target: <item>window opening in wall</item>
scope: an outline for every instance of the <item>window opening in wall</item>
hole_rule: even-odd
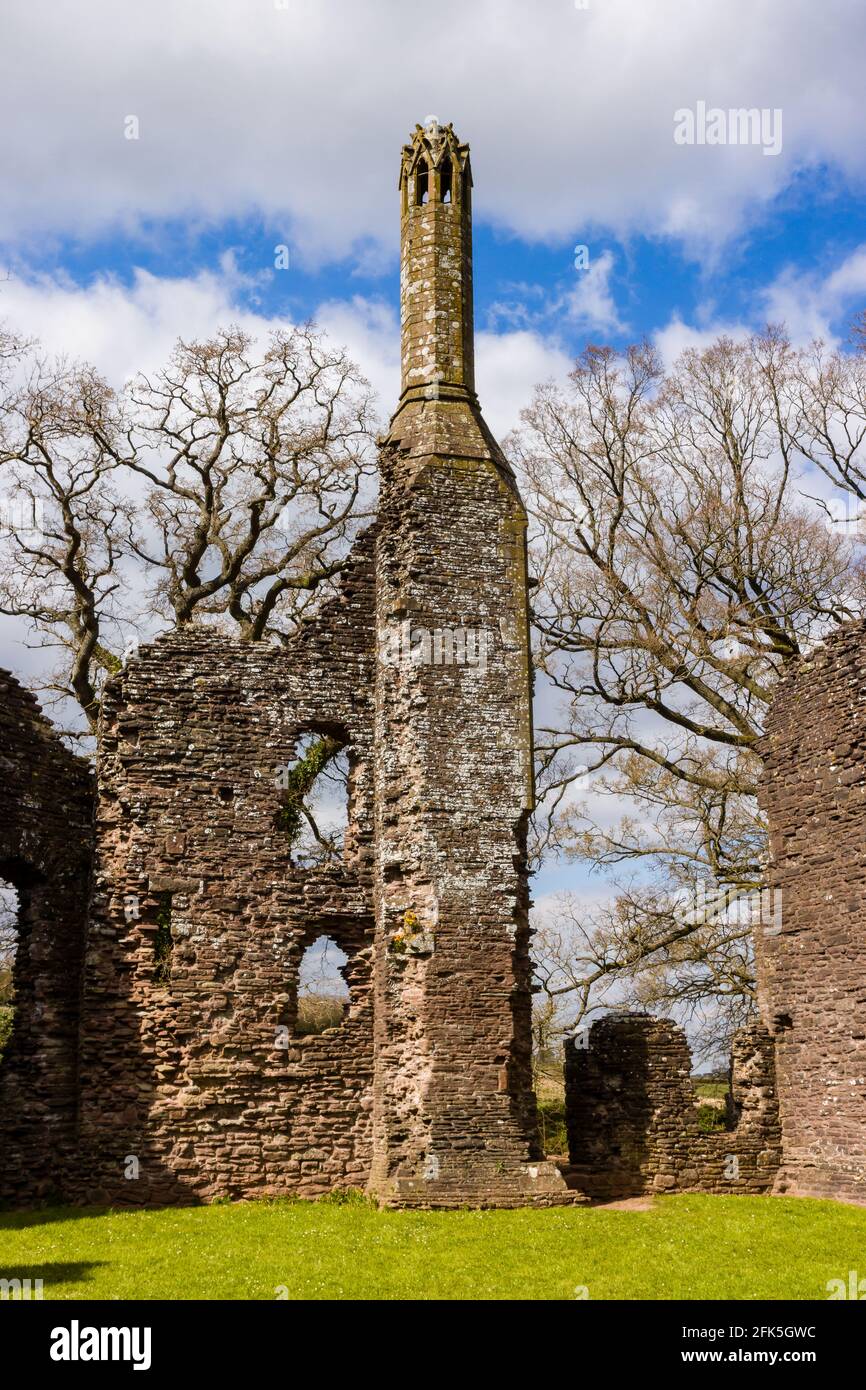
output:
[[[342,858],[349,814],[349,760],[344,741],[332,734],[307,732],[297,740],[294,763],[280,769],[277,780],[279,801],[274,823],[288,838],[292,861],[297,867],[310,868],[337,862]]]
[[[154,939],[154,982],[160,984],[166,984],[171,980],[173,943],[172,930],[172,893],[164,892],[159,896],[157,911],[157,928]]]
[[[349,958],[330,937],[322,933],[305,951],[300,964],[297,991],[296,1032],[302,1035],[317,1034],[342,1025],[349,1005],[349,989],[344,973]]]
[[[0,878],[0,1062],[7,1049],[12,1030],[14,1015],[14,965],[18,942],[19,928],[20,900],[18,891],[12,883]]]
[[[452,167],[450,159],[446,159],[443,163],[440,172],[440,181],[441,201],[449,204],[452,200]]]

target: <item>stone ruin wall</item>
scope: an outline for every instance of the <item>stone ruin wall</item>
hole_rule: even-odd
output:
[[[532,799],[531,688],[527,613],[526,516],[512,472],[484,422],[474,390],[471,253],[471,176],[467,149],[447,126],[416,127],[401,160],[401,397],[382,450],[376,604],[379,637],[403,627],[419,636],[458,632],[482,645],[482,659],[407,662],[377,665],[375,760],[376,850],[376,1049],[373,1188],[382,1199],[405,1205],[505,1205],[572,1200],[557,1168],[540,1153],[531,1071],[531,993],[525,836]],[[417,949],[401,954],[392,945],[406,919],[416,922]]]
[[[732,1093],[735,1127],[728,1131],[710,1133],[699,1130],[688,1043],[682,1030],[673,1022],[640,1014],[613,1014],[596,1021],[582,1038],[568,1040],[565,1055],[566,1113],[571,1183],[592,1198],[611,1200],[650,1194],[699,1191],[723,1194],[760,1194],[771,1190],[779,1165],[779,1123],[775,1084],[772,1040],[760,1023],[742,1030],[734,1038],[732,1061]]]
[[[743,1088],[742,1060],[753,1051],[752,1080],[745,1089],[737,1131],[713,1136],[695,1132],[686,1041],[672,1023],[611,1018],[593,1026],[588,1052],[569,1044],[566,1055],[567,1107],[573,1177],[591,1194],[613,1196],[652,1190],[761,1191],[866,1202],[866,757],[866,622],[854,622],[837,631],[791,667],[779,685],[759,749],[765,762],[759,798],[768,821],[770,844],[769,885],[754,937],[761,1028],[735,1042],[734,1082]],[[740,1186],[724,1178],[725,1154],[739,1154]],[[778,1098],[778,1130],[773,1115],[772,1091]]]
[[[66,750],[32,696],[9,673],[0,670],[0,877],[16,887],[19,897],[18,941],[14,967],[15,1022],[0,1073],[0,1196],[13,1200],[56,1196],[61,1187],[63,1170],[73,1149],[77,1098],[79,999],[85,918],[91,866],[93,786],[89,765]]]
[[[30,696],[9,676],[0,676],[0,873],[21,892],[15,1030],[0,1076],[0,1197],[20,1202],[58,1193],[86,1202],[165,1202],[367,1186],[383,1200],[408,1205],[503,1205],[571,1200],[560,1174],[539,1152],[530,1061],[530,968],[525,833],[532,802],[532,746],[524,512],[511,471],[483,420],[474,389],[469,148],[434,122],[414,130],[401,162],[402,394],[382,452],[380,519],[355,548],[336,595],[284,650],[187,628],[143,649],[108,686],[100,738],[96,806],[89,768],[64,749]],[[687,1190],[765,1192],[773,1184],[780,1155],[773,1058],[780,1096],[782,1166],[774,1190],[863,1200],[866,1183],[866,937],[863,905],[866,865],[866,624],[855,624],[801,663],[781,686],[763,747],[774,888],[782,893],[782,923],[773,912],[755,941],[762,1022],[735,1043],[736,1131],[703,1135],[697,1128],[686,1039],[671,1022],[615,1016],[594,1024],[588,1050],[569,1046],[565,1066],[573,1185],[596,1197]],[[295,865],[278,813],[277,768],[293,763],[302,733],[333,734],[346,744],[351,764],[349,826],[342,863],[310,869]],[[298,968],[305,947],[325,933],[349,955],[350,1008],[341,1028],[305,1037],[294,1032]],[[485,669],[453,663],[392,665],[377,659],[377,644],[401,627],[484,633]],[[168,923],[172,940],[170,980],[156,966]]]
[[[77,1153],[66,1187],[78,1200],[160,1202],[368,1186],[382,1201],[408,1205],[509,1205],[573,1200],[558,1170],[540,1151],[531,1074],[531,996],[525,835],[532,799],[532,730],[524,510],[510,469],[483,421],[473,383],[470,174],[467,149],[449,127],[417,127],[401,158],[401,298],[403,389],[381,456],[380,519],[355,552],[336,599],[282,651],[261,643],[248,646],[199,628],[176,633],[141,651],[107,687],[99,742],[95,866],[83,972]],[[297,735],[312,729],[346,738],[352,760],[350,830],[341,867],[296,869],[274,818],[278,803],[273,771],[295,759]],[[350,955],[352,1005],[341,1029],[301,1039],[292,1031],[297,968],[304,946],[323,931]],[[405,631],[435,641],[455,632],[475,641],[474,657],[379,660],[379,645]],[[160,964],[168,913],[173,941],[170,980]],[[274,1048],[279,1028],[289,1030],[289,1048]]]
[[[770,826],[770,881],[778,906],[756,938],[760,1009],[775,1039],[783,1137],[782,1165],[776,1191],[866,1202],[866,623],[857,622],[839,631],[797,663],[778,689],[762,748],[765,770],[760,798]]]
[[[81,1043],[80,1160],[68,1186],[73,1197],[87,1201],[161,1202],[298,1193],[310,1197],[337,1186],[363,1186],[369,1174],[373,1061],[371,967],[373,924],[371,889],[372,577],[369,536],[343,580],[338,598],[302,629],[285,654],[268,643],[247,644],[199,629],[171,635],[140,651],[106,693],[99,753],[95,872],[84,983]],[[296,867],[285,831],[274,822],[279,808],[278,770],[295,762],[297,737],[311,731],[345,740],[350,762],[350,815],[342,864]],[[349,1007],[341,1027],[316,1035],[294,1035],[298,970],[303,951],[323,932],[348,954]],[[172,939],[170,979],[162,979],[155,945],[168,908]],[[139,1162],[135,1181],[125,1176],[131,1156]]]
[[[525,828],[531,736],[526,668],[525,560],[521,508],[510,481],[485,459],[447,465],[398,450],[399,486],[385,493],[381,522],[357,546],[336,598],[283,649],[233,640],[201,627],[174,633],[140,650],[106,688],[99,739],[94,850],[90,775],[40,724],[39,738],[55,761],[80,773],[87,793],[78,822],[53,764],[48,782],[24,785],[33,762],[18,706],[8,711],[8,743],[21,751],[20,778],[7,784],[10,822],[26,837],[28,804],[53,869],[72,828],[83,880],[54,926],[63,951],[55,981],[70,1007],[63,1054],[67,1075],[62,1148],[52,1145],[51,1192],[84,1203],[149,1204],[320,1192],[370,1183],[383,1200],[408,1205],[505,1205],[572,1200],[559,1173],[538,1149],[531,1065]],[[310,730],[346,741],[351,763],[349,828],[342,865],[312,869],[293,866],[285,833],[273,824],[280,800],[274,773],[294,760],[298,736]],[[320,1035],[294,1035],[298,969],[303,950],[322,932],[347,951],[351,1004],[343,1026]],[[485,632],[482,666],[377,662],[375,617],[387,637],[409,612],[416,632],[462,622]],[[22,1202],[38,1198],[30,1145],[42,1113],[11,1085],[16,1072],[10,1058],[0,1133],[14,1127],[21,1143],[0,1148],[0,1196]],[[23,932],[16,1036],[19,1051],[27,1034],[27,931]],[[406,953],[392,947],[409,911],[424,929]],[[156,947],[167,921],[172,935],[170,977],[163,975]],[[490,548],[475,545],[481,520],[496,540]],[[456,607],[445,610],[439,595],[444,573]]]

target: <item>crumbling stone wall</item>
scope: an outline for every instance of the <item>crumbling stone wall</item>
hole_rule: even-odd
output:
[[[866,624],[857,622],[839,631],[793,668],[776,693],[762,749],[765,769],[760,798],[770,827],[770,881],[781,908],[756,936],[760,1012],[775,1038],[782,1125],[782,1162],[777,1191],[866,1201],[866,811]]]
[[[616,1199],[658,1192],[765,1193],[771,1188],[779,1166],[779,1128],[771,1038],[759,1023],[740,1031],[734,1040],[732,1062],[732,1095],[736,1125],[731,1131],[709,1133],[699,1130],[691,1077],[691,1056],[685,1035],[675,1023],[641,1014],[613,1014],[596,1021],[584,1037],[568,1040],[565,1052],[566,1115],[572,1183],[593,1198]]]
[[[94,887],[84,980],[81,1073],[80,1166],[74,1196],[93,1201],[159,1202],[295,1192],[311,1196],[336,1186],[363,1186],[370,1168],[372,1049],[370,962],[373,926],[371,889],[372,535],[367,535],[343,581],[339,596],[302,629],[286,654],[267,643],[246,644],[204,629],[183,630],[141,650],[106,692],[100,741]],[[350,817],[342,863],[305,868],[294,865],[285,831],[278,825],[280,769],[294,762],[298,738],[308,730],[344,740],[350,757]],[[343,1026],[314,1036],[295,1034],[298,968],[304,951],[324,931],[349,955],[350,1005]],[[159,949],[169,926],[172,939],[168,979]]]
[[[77,1150],[67,1176],[66,1193],[83,1202],[162,1202],[295,1192],[309,1196],[340,1185],[365,1186],[385,1202],[430,1206],[572,1201],[560,1172],[540,1152],[531,1075],[531,1017],[526,830],[533,794],[525,513],[511,470],[483,420],[473,381],[469,148],[434,122],[415,131],[401,162],[403,389],[382,454],[379,520],[355,548],[336,595],[286,648],[231,640],[205,627],[186,628],[142,649],[106,688],[99,739],[93,885],[81,978]],[[338,738],[351,755],[350,821],[342,863],[303,868],[294,863],[278,815],[277,769],[293,763],[300,736],[310,731]],[[297,972],[304,947],[323,931],[348,953],[351,1003],[341,1028],[301,1037],[295,1027]]]
[[[0,1197],[11,1199],[47,1196],[60,1190],[73,1141],[77,1101],[77,1041],[82,950],[89,881],[92,832],[92,777],[87,763],[67,750],[42,714],[36,700],[7,671],[0,671],[0,877],[15,886],[19,896],[18,942],[14,968],[15,1012],[12,1036],[0,1067]]]

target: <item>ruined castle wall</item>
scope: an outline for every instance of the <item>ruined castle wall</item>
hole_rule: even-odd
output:
[[[290,1193],[312,1195],[340,1185],[364,1185],[369,1168],[372,1047],[370,960],[372,933],[371,869],[372,577],[369,534],[356,553],[338,597],[283,650],[268,643],[246,644],[200,628],[178,632],[140,651],[106,692],[98,771],[95,894],[87,946],[81,1072],[81,1180],[73,1195],[89,1201],[155,1202]],[[310,730],[347,739],[351,764],[350,822],[342,864],[304,868],[294,864],[287,834],[277,823],[279,769],[294,762],[298,736]],[[297,977],[303,951],[323,931],[349,955],[350,1006],[341,1027],[316,1035],[296,1035]],[[172,939],[169,979],[159,957],[168,922]]]
[[[77,1039],[82,950],[92,842],[92,779],[88,764],[68,751],[43,717],[33,696],[5,671],[0,673],[0,877],[17,887],[20,905],[18,943],[14,969],[15,1008],[13,1033],[0,1067],[0,1200],[29,1200],[57,1193],[73,1141],[77,1096]]]
[[[770,883],[781,900],[780,921],[760,932],[756,945],[762,1016],[775,1037],[784,1157],[776,1190],[814,1196],[866,1201],[866,802],[866,623],[856,623],[837,633],[795,667],[778,688],[762,747],[765,764],[761,801],[769,820],[771,852]]]
[[[691,1076],[691,1057],[685,1034],[674,1023],[640,1014],[616,1014],[597,1020],[584,1037],[568,1040],[565,1053],[566,1115],[572,1182],[589,1196],[611,1200],[657,1192],[703,1191],[727,1194],[768,1192],[772,1185],[779,1165],[779,1122],[774,1080],[772,1040],[760,1024],[739,1031],[733,1043],[732,1094],[737,1127],[727,1132],[707,1133],[699,1130]]]

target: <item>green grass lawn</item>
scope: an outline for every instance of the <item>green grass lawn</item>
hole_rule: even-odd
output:
[[[272,1202],[135,1212],[62,1209],[0,1214],[0,1277],[43,1278],[45,1298],[126,1299],[274,1299],[281,1285],[292,1299],[574,1299],[577,1286],[586,1286],[590,1299],[827,1299],[827,1280],[847,1277],[849,1269],[866,1270],[866,1209],[810,1200],[697,1196],[662,1197],[650,1211],[569,1208],[544,1210],[424,1212],[380,1211],[364,1202]]]

